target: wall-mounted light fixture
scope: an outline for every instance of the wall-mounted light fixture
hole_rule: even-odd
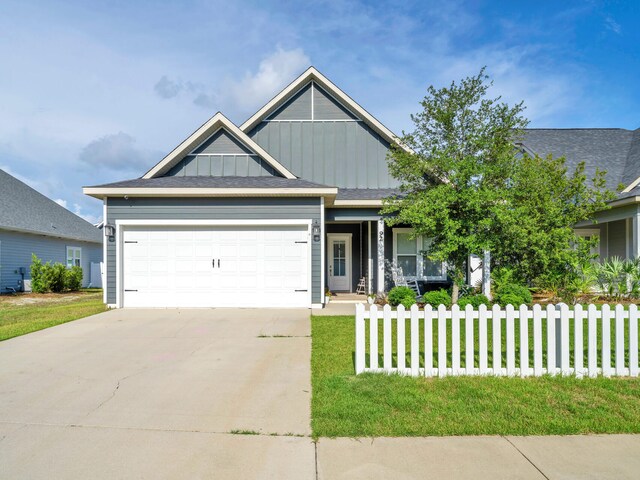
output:
[[[104,233],[106,237],[111,237],[115,236],[115,225],[105,224],[103,228],[104,229]]]
[[[316,243],[320,241],[320,235],[321,231],[320,226],[317,220],[315,220],[312,225],[312,229],[313,239]]]

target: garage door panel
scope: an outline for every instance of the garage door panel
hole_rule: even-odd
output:
[[[125,242],[123,254],[123,306],[158,307],[289,306],[308,307],[310,302],[309,283],[309,253],[307,226],[253,226],[229,227],[136,227],[124,231],[124,238]]]

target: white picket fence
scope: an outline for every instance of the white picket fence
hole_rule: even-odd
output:
[[[594,377],[598,375],[638,377],[638,308],[631,304],[627,310],[621,305],[603,305],[599,311],[594,304],[585,309],[579,305],[570,310],[566,305],[528,308],[524,304],[517,309],[510,305],[503,309],[496,305],[490,310],[483,305],[476,311],[469,305],[462,311],[455,304],[449,311],[442,305],[435,309],[428,305],[422,310],[414,304],[408,312],[400,305],[395,312],[387,304],[381,311],[375,304],[367,311],[364,304],[357,304],[356,309],[355,332],[355,372],[396,373],[415,376],[480,375],[513,376],[570,375]]]

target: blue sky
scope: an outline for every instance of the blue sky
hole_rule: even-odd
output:
[[[491,93],[513,103],[524,100],[532,127],[640,127],[640,2],[574,1],[400,1],[396,2],[330,1],[187,1],[183,2],[135,1],[30,2],[2,0],[0,14],[0,167],[93,222],[101,218],[101,202],[82,195],[81,186],[138,177],[218,110],[240,124],[311,63],[396,133],[412,128],[408,116],[416,111],[428,85],[442,86],[478,72],[484,64],[495,83]]]

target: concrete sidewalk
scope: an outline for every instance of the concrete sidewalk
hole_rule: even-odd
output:
[[[438,437],[416,438],[338,439],[321,439],[317,446],[318,479],[328,480],[391,479],[397,480],[426,479],[597,479],[623,480],[640,478],[640,435],[595,435],[591,436],[507,437]]]

